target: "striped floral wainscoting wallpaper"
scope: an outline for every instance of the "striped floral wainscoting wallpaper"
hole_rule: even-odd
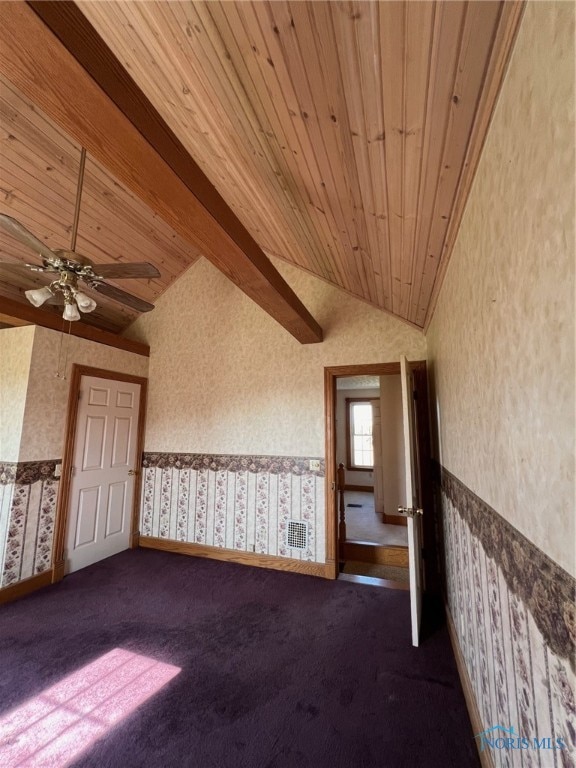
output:
[[[439,489],[448,602],[484,728],[496,725],[514,728],[515,734],[528,738],[561,738],[567,748],[561,750],[543,749],[491,750],[496,766],[531,768],[573,768],[576,760],[576,653],[575,580],[514,528],[443,467],[439,472]]]
[[[0,587],[6,587],[48,570],[51,566],[54,528],[59,481],[54,475],[57,460],[12,463],[0,462]]]
[[[325,467],[323,459],[294,457],[145,453],[143,461],[143,491],[140,528],[141,535],[268,555],[275,555],[321,563],[325,563],[325,524],[324,483]],[[308,530],[307,543],[304,549],[289,548],[287,541],[288,524],[291,520],[305,522]],[[319,462],[320,470],[310,470],[310,460]]]

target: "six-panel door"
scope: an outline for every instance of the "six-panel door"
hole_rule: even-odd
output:
[[[129,548],[130,541],[135,472],[140,464],[137,455],[137,434],[140,392],[140,384],[83,376],[81,380],[66,539],[66,572],[72,572]]]

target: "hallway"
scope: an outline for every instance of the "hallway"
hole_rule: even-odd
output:
[[[407,528],[404,526],[384,524],[381,520],[381,516],[374,511],[374,494],[370,492],[346,491],[344,495],[348,541],[364,541],[389,546],[408,546],[407,533]]]

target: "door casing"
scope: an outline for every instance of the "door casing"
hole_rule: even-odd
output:
[[[64,449],[55,525],[52,565],[52,583],[59,581],[65,576],[65,560],[64,555],[70,494],[71,476],[73,462],[81,380],[83,376],[89,376],[139,384],[141,388],[140,403],[137,430],[137,440],[138,472],[135,478],[133,504],[131,519],[130,549],[137,547],[139,542],[139,532],[138,527],[141,490],[141,476],[140,465],[144,444],[144,432],[147,396],[147,378],[96,368],[73,364],[68,401]]]

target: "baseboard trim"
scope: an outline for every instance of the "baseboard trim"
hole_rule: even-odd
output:
[[[52,582],[56,583],[60,581],[64,578],[65,574],[65,560],[61,559],[53,564],[52,573]]]
[[[382,513],[382,521],[386,524],[402,526],[407,527],[407,518],[400,515],[394,515]]]
[[[445,611],[448,630],[462,687],[469,715],[474,733],[480,733],[484,731],[486,726],[482,721],[478,708],[472,685],[458,639],[453,619],[447,605],[445,605]],[[480,751],[479,739],[476,743],[482,768],[495,768],[493,757],[489,750]]]
[[[154,537],[140,536],[139,541],[140,547],[172,552],[192,556],[231,562],[246,565],[314,576],[329,579],[335,579],[335,572],[334,563],[317,563],[270,555],[264,555],[186,542],[182,542]]]
[[[52,572],[49,570],[21,581],[9,586],[0,589],[0,604],[7,603],[25,596],[52,583]]]
[[[352,491],[363,492],[374,493],[374,485],[368,485],[364,486],[362,485],[348,484],[344,484],[344,491]]]

